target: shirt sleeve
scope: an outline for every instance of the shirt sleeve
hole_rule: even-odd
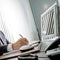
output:
[[[8,44],[7,49],[7,51],[13,51],[12,46],[12,44]]]
[[[7,51],[13,51],[12,46],[12,44],[8,44],[7,49]],[[8,59],[11,60],[18,60],[18,58],[11,58],[13,59]]]

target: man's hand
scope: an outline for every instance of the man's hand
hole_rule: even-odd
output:
[[[13,50],[17,50],[21,47],[28,44],[28,40],[25,38],[22,38],[18,39],[18,41],[16,43],[12,44],[12,46]]]

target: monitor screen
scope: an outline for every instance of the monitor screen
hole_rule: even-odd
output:
[[[52,6],[47,9],[42,15],[41,13],[41,34],[42,40],[45,40],[50,39],[54,37],[58,34],[58,15],[57,17],[58,13],[58,6],[56,1]]]

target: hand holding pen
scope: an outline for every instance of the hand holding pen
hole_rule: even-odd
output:
[[[19,35],[23,38],[20,38],[14,43],[12,45],[13,50],[17,50],[21,48],[19,47],[21,47],[28,44],[28,40],[25,38],[20,34]]]
[[[38,43],[39,45],[40,41],[37,41],[29,45],[31,46]],[[24,37],[20,34],[19,34],[22,39]]]
[[[38,43],[39,45],[40,41],[37,41],[31,44],[32,45]],[[20,34],[19,34],[22,39],[24,37]]]
[[[28,43],[28,42],[27,38],[24,38],[20,33],[19,36],[20,36],[22,40],[20,40],[24,42],[22,43],[27,45]]]

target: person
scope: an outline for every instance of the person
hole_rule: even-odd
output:
[[[28,44],[28,40],[25,38],[19,38],[16,42],[11,44],[6,38],[3,32],[1,30],[0,33],[0,55],[4,55],[2,54],[10,51],[15,50],[21,49],[19,48],[21,47]]]

